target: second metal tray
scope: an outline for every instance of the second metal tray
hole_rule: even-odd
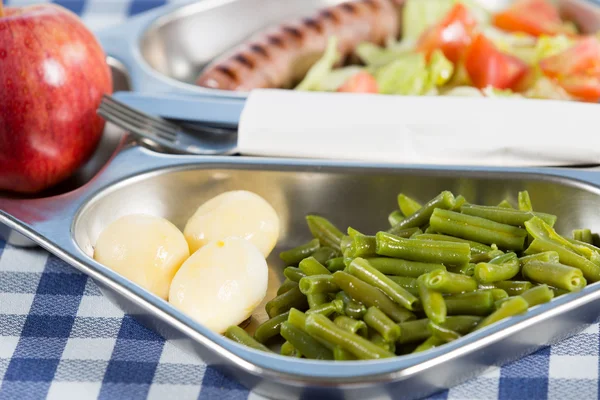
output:
[[[558,230],[564,232],[583,226],[600,231],[600,172],[566,169],[453,168],[402,166],[280,159],[276,160],[235,157],[197,157],[162,155],[137,146],[123,148],[99,175],[77,190],[49,198],[22,200],[0,199],[0,222],[18,231],[93,278],[111,300],[149,326],[228,373],[259,394],[277,398],[295,398],[309,396],[356,399],[368,397],[418,398],[457,384],[477,374],[489,366],[509,362],[580,331],[596,320],[600,297],[600,284],[592,284],[579,293],[562,296],[549,303],[534,308],[524,315],[507,319],[448,344],[423,353],[376,361],[350,362],[328,362],[285,358],[248,349],[212,332],[153,295],[90,258],[97,235],[115,218],[129,212],[145,212],[166,217],[182,228],[186,220],[203,201],[220,192],[233,189],[251,190],[266,198],[276,209],[282,220],[282,233],[277,247],[268,261],[270,269],[269,299],[281,280],[282,265],[275,257],[278,251],[308,240],[309,234],[302,219],[306,213],[320,212],[341,226],[351,225],[366,232],[372,232],[386,225],[387,212],[394,207],[395,194],[402,191],[418,198],[430,198],[444,189],[464,194],[470,201],[491,204],[519,190],[528,190],[537,209],[557,214],[559,218]],[[254,316],[254,325],[265,318],[260,306]]]

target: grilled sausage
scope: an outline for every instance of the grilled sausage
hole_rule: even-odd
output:
[[[199,86],[224,90],[247,91],[256,88],[288,88],[300,81],[311,67],[322,55],[326,48],[329,37],[335,35],[338,40],[338,48],[343,60],[350,56],[359,43],[364,42],[383,44],[389,38],[399,36],[400,20],[397,9],[404,0],[354,0],[321,10],[315,16],[287,22],[259,33],[211,64],[201,73],[196,82]]]

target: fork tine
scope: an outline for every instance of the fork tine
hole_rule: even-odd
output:
[[[168,140],[176,141],[179,128],[173,124],[167,123],[154,123],[141,116],[126,112],[125,112],[118,106],[102,102],[100,105],[99,110],[104,110],[110,115],[120,119],[126,119],[130,123],[138,127],[138,129],[149,131]]]
[[[109,96],[105,96],[102,101],[101,106],[104,105],[139,122],[157,128],[162,132],[173,137],[175,139],[179,130],[179,127],[160,118],[157,118],[134,109],[120,102]]]
[[[98,108],[97,114],[116,125],[125,130],[132,133],[137,136],[151,141],[154,143],[167,147],[172,148],[174,141],[169,139],[164,138],[156,134],[156,132],[140,127],[134,120],[133,122],[127,118],[123,118],[120,116],[116,116],[111,112],[103,108]]]

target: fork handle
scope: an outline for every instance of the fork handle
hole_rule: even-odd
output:
[[[171,119],[231,127],[237,127],[239,123],[241,114],[245,104],[245,98],[220,98],[204,95],[185,95],[169,93],[155,93],[125,92],[114,92],[113,97],[131,107],[150,115]]]

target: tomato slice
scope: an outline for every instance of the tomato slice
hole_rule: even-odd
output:
[[[378,85],[376,79],[372,75],[364,71],[362,71],[357,73],[348,79],[337,91],[340,92],[365,93],[378,93]]]
[[[474,86],[480,89],[490,86],[499,89],[515,89],[519,83],[527,74],[529,67],[521,60],[517,58],[499,51],[493,43],[482,34],[479,34],[475,39],[466,54],[465,63],[465,67]]]
[[[467,8],[461,3],[457,3],[440,22],[427,30],[422,34],[417,43],[417,50],[425,54],[427,61],[435,49],[441,49],[444,54],[451,62],[456,63],[461,59],[464,53],[472,41],[477,23],[476,19],[472,16]]]
[[[595,37],[591,36],[578,41],[575,45],[560,53],[541,60],[539,64],[542,71],[547,77],[560,79],[563,77],[579,74],[600,76],[600,43]]]
[[[600,102],[600,77],[594,76],[570,76],[558,81],[559,86],[560,86],[571,95],[587,102]]]
[[[552,4],[546,0],[517,0],[512,6],[501,12],[493,15],[493,24],[497,27],[506,31],[513,32],[521,32],[536,36],[544,34],[552,35],[557,34],[572,34],[571,30],[564,25],[560,17],[558,9]]]

